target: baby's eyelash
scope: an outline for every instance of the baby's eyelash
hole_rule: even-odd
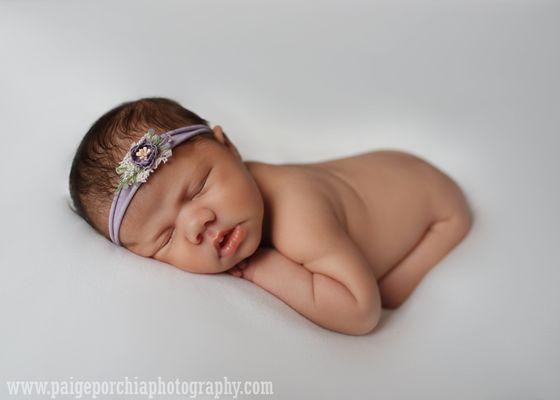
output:
[[[197,194],[201,192],[204,188],[206,185],[206,183],[210,174],[210,171],[206,176],[201,185],[200,186],[199,191],[198,189]]]

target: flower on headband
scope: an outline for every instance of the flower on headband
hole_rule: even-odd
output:
[[[160,135],[156,135],[154,129],[150,128],[144,136],[136,143],[132,145],[122,161],[116,168],[116,172],[121,176],[116,191],[119,192],[123,187],[134,184],[145,183],[148,177],[158,166],[161,162],[166,163],[168,159],[172,154],[169,135],[165,134]]]
[[[158,150],[156,146],[143,138],[139,143],[132,147],[130,151],[130,155],[132,163],[137,166],[141,168],[150,168],[154,163],[158,154]]]

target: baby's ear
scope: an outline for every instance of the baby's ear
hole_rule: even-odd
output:
[[[214,133],[214,137],[221,143],[224,144],[229,143],[229,139],[227,137],[225,133],[220,125],[215,125],[212,129]]]
[[[215,125],[217,126],[214,126],[213,130],[215,134],[215,138],[229,150],[233,152],[239,160],[242,160],[242,158],[238,151],[236,147],[229,139],[226,134],[219,125]]]

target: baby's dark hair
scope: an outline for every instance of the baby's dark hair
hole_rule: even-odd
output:
[[[157,134],[185,126],[200,124],[208,125],[208,121],[183,107],[175,101],[166,98],[152,97],[123,103],[105,113],[89,129],[81,141],[74,156],[69,177],[69,190],[73,205],[73,211],[83,218],[87,223],[104,236],[108,237],[108,229],[105,223],[119,178],[115,170],[133,142],[138,141],[146,132],[150,128],[154,128]],[[193,143],[205,137],[214,139],[212,135],[208,133],[195,136],[188,143]]]

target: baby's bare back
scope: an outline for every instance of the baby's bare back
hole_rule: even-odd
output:
[[[298,196],[300,204],[291,206],[306,209],[314,204],[323,205],[318,207],[310,207],[315,215],[309,215],[310,222],[315,218],[328,218],[335,215],[341,226],[357,244],[373,269],[377,280],[382,277],[412,250],[432,224],[457,213],[467,212],[466,201],[458,185],[444,173],[424,160],[411,154],[392,150],[382,150],[318,163],[296,164],[286,164],[273,168],[278,182],[285,182],[284,191],[275,191],[279,198],[288,196],[296,191],[305,192],[305,196]],[[302,221],[283,221],[282,226],[294,226]],[[294,213],[285,213],[282,217],[289,218]],[[282,235],[282,231],[276,231],[277,235]]]

